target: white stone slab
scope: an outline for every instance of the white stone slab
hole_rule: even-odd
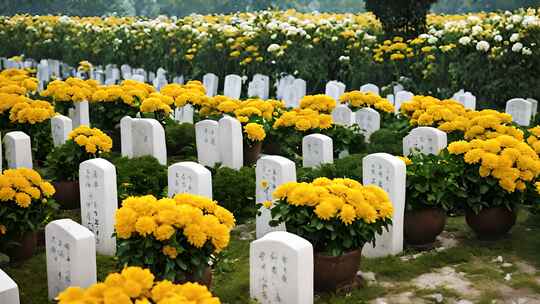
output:
[[[520,98],[515,98],[510,100],[506,104],[506,108],[505,112],[512,115],[512,120],[516,123],[521,126],[530,126],[531,120],[533,113],[533,107],[532,103],[524,99]]]
[[[222,166],[237,170],[239,170],[243,165],[243,136],[241,123],[236,119],[229,116],[225,116],[219,120],[218,138],[220,155]]]
[[[62,219],[51,222],[45,227],[48,294],[49,300],[53,300],[60,292],[71,286],[77,286],[82,288],[86,288],[96,283],[96,254],[94,234],[86,228],[70,219]]]
[[[248,97],[257,97],[265,100],[269,98],[270,78],[268,76],[260,74],[255,74],[252,81],[249,83],[248,88]]]
[[[256,164],[256,202],[260,203],[273,200],[272,194],[278,186],[284,183],[296,181],[296,168],[294,162],[286,158],[281,156],[266,155],[259,158]],[[271,217],[270,210],[262,206],[260,210],[261,214],[256,217],[256,233],[257,239],[273,231],[285,231],[286,229],[284,224],[272,228],[269,224]],[[267,187],[263,187],[263,181],[267,183]]]
[[[206,95],[210,97],[217,95],[219,80],[218,76],[212,73],[208,73],[203,76],[203,84],[206,89]]]
[[[240,99],[241,94],[242,90],[242,79],[239,75],[231,74],[225,77],[224,91],[224,95],[234,99]]]
[[[395,101],[394,106],[396,114],[397,112],[398,114],[402,103],[409,101],[410,101],[413,99],[414,95],[413,93],[406,91],[399,91],[399,92],[395,94]]]
[[[71,118],[72,122],[73,128],[76,128],[82,125],[85,125],[90,126],[89,109],[89,105],[88,101],[82,101],[80,102],[74,102],[75,107],[72,113],[73,113]]]
[[[32,159],[31,140],[28,135],[21,131],[13,131],[8,133],[4,137],[5,156],[7,164],[7,167],[13,169],[25,167],[26,168],[33,168]]]
[[[72,131],[72,120],[65,116],[59,114],[51,118],[51,132],[53,141],[53,145],[56,147],[64,144],[66,141],[70,132]]]
[[[380,90],[378,86],[374,84],[370,83],[366,84],[365,84],[360,87],[360,91],[363,92],[370,92],[375,94],[380,95]]]
[[[172,198],[175,194],[184,193],[189,193],[204,196],[212,199],[212,178],[211,173],[207,168],[200,164],[193,162],[188,161],[172,164],[168,169],[168,196]]]
[[[536,116],[538,109],[538,101],[535,99],[531,98],[527,98],[527,102],[528,100],[532,105],[532,118],[534,119],[535,115]]]
[[[370,136],[375,132],[380,129],[381,121],[380,113],[372,108],[362,108],[355,113],[356,121],[360,128],[360,132],[365,136],[366,142],[369,142]]]
[[[363,249],[363,255],[369,257],[379,257],[398,254],[403,251],[403,229],[405,207],[406,171],[406,167],[404,162],[395,156],[385,153],[374,153],[363,158],[363,185],[375,185],[380,187],[387,192],[392,203],[394,210],[392,218],[392,225],[381,234],[376,234],[376,243],[375,247],[371,244],[366,244]]]
[[[15,281],[10,278],[7,274],[0,269],[0,303],[5,304],[20,304],[20,302],[18,286]]]
[[[314,300],[314,272],[313,247],[310,242],[296,235],[286,232],[272,232],[260,239],[253,241],[250,245],[250,296],[262,304],[273,304],[277,303],[290,304],[312,304]]]
[[[355,120],[355,117],[352,111],[347,105],[341,104],[340,103],[332,112],[332,116],[334,123],[335,124],[345,126],[347,127],[353,125]]]
[[[97,252],[102,255],[114,256],[116,252],[116,239],[112,236],[114,232],[115,214],[118,207],[117,194],[116,169],[114,165],[105,159],[99,158],[83,161],[79,167],[79,179],[81,210],[81,221],[84,226],[94,233]]]
[[[319,166],[323,164],[328,164],[333,163],[333,143],[332,138],[322,134],[312,134],[303,137],[302,144],[303,167],[311,168]]]
[[[174,116],[175,121],[179,122],[180,123],[188,123],[193,124],[194,120],[193,121],[194,110],[193,106],[189,104],[186,104],[185,106],[178,108],[175,109]]]
[[[123,157],[133,158],[133,137],[132,132],[133,126],[132,126],[134,119],[128,116],[124,116],[120,121],[121,135],[121,153]]]
[[[160,164],[165,165],[167,164],[167,157],[165,135],[164,127],[155,119],[143,118],[137,118],[132,122],[133,150],[133,157],[139,157],[148,155],[152,156],[158,160]]]
[[[424,154],[438,154],[442,149],[446,148],[447,144],[447,137],[446,133],[438,129],[431,127],[418,127],[410,131],[408,135],[403,138],[403,153],[406,157],[411,154],[414,149]]]
[[[342,83],[338,81],[329,81],[326,85],[325,91],[325,95],[327,95],[331,97],[336,100],[339,100],[340,96],[344,94],[345,90],[345,85]]]
[[[211,120],[204,120],[195,124],[196,140],[198,163],[202,165],[210,167],[214,167],[216,163],[220,163],[220,152],[218,148],[218,135],[219,125],[217,121]]]

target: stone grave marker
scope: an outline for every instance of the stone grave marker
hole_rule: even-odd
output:
[[[322,134],[312,134],[303,137],[302,144],[303,167],[311,168],[319,166],[325,164],[333,163],[333,143],[332,138]]]
[[[179,122],[180,123],[188,123],[193,124],[194,120],[193,121],[194,110],[193,106],[189,104],[186,104],[185,106],[178,108],[175,109],[174,116],[175,121]]]
[[[442,149],[446,148],[447,144],[447,137],[446,133],[438,129],[431,127],[418,127],[410,131],[408,135],[403,138],[403,153],[406,157],[411,154],[414,149],[424,154],[438,154]]]
[[[219,77],[212,73],[208,73],[203,76],[203,84],[206,89],[206,95],[210,97],[216,96],[217,94],[219,82]]]
[[[512,120],[516,123],[521,126],[530,126],[531,120],[533,113],[533,107],[532,103],[524,99],[520,98],[515,98],[510,100],[506,104],[506,108],[505,112],[512,115]]]
[[[219,120],[218,139],[220,155],[222,166],[237,170],[239,170],[243,165],[243,136],[241,123],[235,118],[229,116],[225,116]]]
[[[380,129],[381,121],[380,113],[372,108],[362,108],[355,113],[356,118],[356,122],[360,128],[360,132],[365,136],[366,142],[369,142],[370,135]]]
[[[165,165],[167,164],[167,159],[165,135],[163,126],[155,119],[143,118],[138,118],[133,120],[132,125],[133,147],[133,157],[139,157],[149,155],[154,157],[158,160],[160,164]]]
[[[282,231],[268,233],[268,234],[262,238],[254,241],[250,244],[250,296],[262,304],[273,304],[277,303],[290,304],[313,304],[314,299],[314,271],[313,248],[311,243],[297,235]]]
[[[530,102],[532,105],[532,117],[533,121],[535,116],[536,116],[538,109],[538,101],[536,99],[530,98],[525,99]]]
[[[65,116],[59,114],[51,118],[51,132],[53,140],[53,144],[55,147],[63,145],[66,141],[70,132],[72,131],[72,123],[71,119]]]
[[[363,249],[363,255],[369,257],[379,257],[398,254],[403,251],[403,229],[405,207],[406,167],[404,162],[400,159],[392,155],[385,153],[374,153],[363,158],[363,185],[375,185],[380,187],[386,191],[392,203],[394,210],[392,218],[392,225],[381,234],[376,234],[376,245],[366,244]]]
[[[234,99],[240,99],[242,88],[242,79],[239,75],[231,74],[225,77],[224,91],[224,95]]]
[[[6,134],[4,138],[5,156],[8,168],[12,169],[23,168],[21,167],[33,169],[32,158],[31,141],[30,136],[21,131],[13,131]]]
[[[20,304],[20,302],[18,286],[15,281],[10,278],[7,274],[0,269],[0,303],[5,304]]]
[[[97,158],[82,162],[79,167],[79,179],[81,210],[81,221],[84,226],[94,233],[97,252],[102,255],[114,256],[116,252],[116,239],[112,236],[114,232],[115,213],[118,207],[117,195],[116,172],[115,166],[107,160],[101,158]]]
[[[70,117],[72,121],[73,128],[76,128],[82,125],[85,125],[90,126],[89,111],[89,105],[88,101],[82,101],[80,102],[74,102],[74,104],[75,108],[70,109]]]
[[[203,120],[195,124],[197,153],[198,163],[202,165],[210,167],[214,167],[216,163],[220,163],[220,152],[218,148],[218,135],[219,125],[217,121],[206,119],[208,120]]]
[[[284,183],[296,181],[296,168],[294,162],[286,158],[281,156],[266,155],[259,158],[256,164],[256,202],[260,203],[273,200],[272,194],[278,186]],[[261,214],[256,216],[256,236],[259,238],[272,231],[285,231],[286,229],[284,224],[272,228],[269,224],[271,217],[270,210],[262,206],[260,210]]]
[[[414,96],[415,95],[410,92],[406,91],[400,91],[396,94],[395,95],[395,101],[394,106],[396,114],[397,112],[398,114],[402,103],[412,100]]]
[[[200,164],[189,161],[172,164],[168,169],[168,196],[172,198],[175,194],[184,193],[189,193],[204,196],[212,199],[212,178],[211,173],[207,168]]]
[[[352,111],[348,106],[344,104],[340,104],[334,109],[332,113],[332,117],[334,122],[334,124],[340,125],[348,127],[354,124],[354,116]]]
[[[52,301],[61,292],[71,286],[78,286],[82,288],[86,288],[96,283],[96,254],[94,233],[70,219],[60,219],[52,222],[47,225],[45,229],[46,249],[47,280],[48,284],[48,298]]]
[[[252,81],[249,83],[248,88],[248,96],[251,97],[257,97],[265,100],[269,98],[269,89],[270,79],[268,76],[260,74],[255,74]]]
[[[365,93],[369,92],[373,93],[377,95],[380,95],[380,91],[378,86],[374,84],[370,83],[369,83],[361,86],[360,91]]]

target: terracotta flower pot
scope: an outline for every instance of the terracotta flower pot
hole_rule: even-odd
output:
[[[475,233],[480,240],[496,240],[507,234],[516,223],[517,213],[515,210],[509,210],[505,207],[493,207],[491,208],[482,209],[477,215],[473,210],[468,209],[466,213],[466,221],[469,226]]]
[[[318,253],[314,253],[314,288],[316,291],[323,292],[333,291],[353,285],[359,268],[361,256],[361,249],[352,251],[336,257],[328,256]]]
[[[27,232],[22,235],[12,239],[15,244],[7,249],[7,253],[12,261],[23,261],[28,259],[32,257],[34,253],[37,246],[37,233],[33,232]]]
[[[432,249],[437,236],[443,231],[446,223],[447,216],[443,209],[439,208],[427,208],[425,209],[417,210],[405,212],[404,221],[404,235],[405,243],[410,246],[419,249]]]
[[[60,204],[62,209],[67,210],[76,209],[80,208],[80,200],[79,181],[58,181],[52,183],[57,192],[54,195],[54,199]]]
[[[250,145],[244,142],[243,152],[244,166],[250,166],[256,163],[260,155],[262,148],[262,142],[260,141]]]
[[[185,280],[181,280],[175,283],[182,284],[188,282],[198,283],[206,286],[210,289],[213,277],[212,272],[210,267],[208,267],[204,270],[202,278],[195,278],[195,274],[186,274],[186,278]]]
[[[269,142],[265,142],[264,148],[263,150],[265,154],[272,155],[280,155],[281,151],[279,143],[275,141],[267,141]]]

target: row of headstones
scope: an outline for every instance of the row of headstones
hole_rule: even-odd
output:
[[[115,255],[115,240],[112,236],[114,224],[114,214],[117,208],[116,173],[114,165],[103,159],[93,159],[81,163],[79,170],[82,226],[69,219],[56,220],[46,226],[46,250],[49,299],[54,299],[59,292],[70,286],[86,287],[96,282],[96,267],[95,258],[96,252],[106,255]],[[263,303],[272,303],[280,298],[283,303],[311,303],[313,295],[313,254],[311,244],[297,236],[284,232],[267,234],[272,231],[285,230],[285,227],[269,227],[270,213],[264,208],[261,215],[257,218],[257,237],[262,239],[252,242],[250,250],[250,291],[252,296]],[[377,247],[366,246],[363,253],[367,256],[380,256],[399,253],[402,249],[403,219],[405,196],[405,164],[390,154],[379,153],[367,156],[363,161],[363,184],[376,184],[387,191],[394,206],[393,224],[390,230],[377,237]],[[295,163],[281,156],[265,156],[258,160],[256,168],[257,198],[258,203],[271,199],[272,192],[282,183],[296,180]],[[169,187],[169,196],[179,193],[187,192],[212,197],[210,171],[203,166],[192,162],[185,162],[170,166],[168,171]],[[436,129],[424,127],[413,130],[404,140],[404,154],[415,148],[427,153],[436,153],[446,145],[446,134]],[[19,303],[17,285],[4,273],[0,271],[0,299],[4,303]],[[262,187],[262,181],[268,181],[268,187]]]
[[[511,115],[514,122],[521,126],[529,126],[534,119],[536,115],[538,108],[538,101],[534,99],[530,98],[526,99],[520,98],[515,98],[507,101],[506,105],[505,112]]]

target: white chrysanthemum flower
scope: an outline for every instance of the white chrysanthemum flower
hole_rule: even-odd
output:
[[[272,44],[268,46],[267,51],[272,53],[277,51],[281,49],[281,47],[277,44]]]
[[[471,38],[467,36],[463,36],[465,37],[461,37],[458,42],[462,45],[466,45],[470,44],[471,40]]]
[[[479,41],[476,46],[476,49],[479,51],[488,52],[490,48],[490,44],[486,41]]]
[[[512,51],[515,52],[520,52],[523,48],[523,44],[519,42],[515,43],[512,47]]]

